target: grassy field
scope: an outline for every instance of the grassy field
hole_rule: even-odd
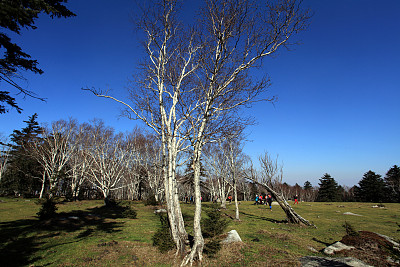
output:
[[[121,219],[118,214],[102,209],[103,201],[85,201],[64,203],[57,205],[60,218],[56,223],[40,222],[35,214],[40,210],[35,200],[0,198],[0,256],[1,266],[174,266],[180,261],[174,262],[174,251],[162,255],[153,245],[151,238],[160,225],[158,217],[153,213],[155,207],[147,206],[140,202],[131,202],[132,207],[137,211],[137,219]],[[267,210],[266,206],[257,206],[250,202],[242,202],[240,206],[240,221],[230,221],[227,231],[236,229],[244,242],[224,246],[220,252],[213,257],[205,257],[202,266],[299,266],[298,258],[307,255],[322,255],[322,253],[310,251],[310,247],[319,250],[340,239],[346,232],[342,226],[346,220],[357,230],[374,231],[391,237],[400,240],[399,226],[395,223],[400,223],[400,204],[392,203],[384,204],[384,208],[374,208],[372,203],[301,203],[293,207],[299,214],[316,225],[317,229],[289,225],[284,222],[285,217],[283,211],[275,204],[272,211]],[[183,213],[187,221],[188,232],[192,232],[193,205],[182,204]],[[234,203],[222,212],[228,216],[234,216]],[[345,212],[350,212],[362,216],[344,215]]]

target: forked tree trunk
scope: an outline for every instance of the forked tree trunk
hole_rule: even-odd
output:
[[[201,199],[200,176],[200,159],[201,149],[200,145],[195,147],[195,154],[193,162],[194,168],[194,183],[195,203],[194,228],[194,243],[189,254],[183,259],[181,266],[184,266],[190,264],[192,265],[194,260],[202,261],[202,257],[204,245],[204,240],[202,235],[201,226]]]
[[[220,207],[224,209],[226,209],[226,201],[225,186],[221,185],[220,181],[220,177],[218,180],[218,187],[221,203]]]
[[[188,240],[188,236],[186,230],[184,226],[184,222],[179,201],[179,197],[178,192],[175,172],[176,166],[176,152],[175,148],[173,144],[171,144],[172,140],[168,140],[168,151],[169,151],[167,159],[168,160],[167,164],[163,166],[164,172],[164,182],[166,203],[170,225],[171,234],[177,248],[176,255],[184,255],[186,250],[186,246],[189,244]]]

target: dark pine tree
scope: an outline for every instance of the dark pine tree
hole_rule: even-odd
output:
[[[386,201],[386,197],[387,189],[384,181],[381,177],[381,175],[377,174],[371,170],[365,173],[363,177],[358,184],[360,186],[355,186],[354,192],[357,201],[366,202],[382,202]]]
[[[389,190],[390,202],[395,202],[400,203],[400,168],[396,165],[394,165],[386,174],[385,178],[384,179],[387,186]]]
[[[193,187],[194,179],[193,158],[190,160],[189,160],[186,166],[186,167],[183,179],[181,181],[186,184],[190,184],[192,188]],[[200,172],[201,184],[204,185],[202,181],[206,176],[206,171],[203,165],[203,163],[201,159],[200,161]]]
[[[303,189],[306,190],[311,190],[312,188],[312,184],[308,181],[307,180],[304,184]]]
[[[6,194],[21,195],[27,197],[33,196],[40,192],[41,187],[41,183],[38,177],[41,177],[41,167],[39,163],[28,155],[26,150],[27,144],[40,137],[41,132],[41,128],[36,120],[38,115],[34,114],[33,116],[29,117],[28,121],[23,121],[28,125],[21,130],[14,130],[11,135],[12,149],[10,152],[10,164],[7,169],[1,182],[1,191]]]
[[[327,173],[320,179],[319,188],[319,189],[316,200],[318,202],[332,202],[339,201],[340,199],[339,191],[339,187],[337,183],[334,178],[333,178],[328,174]]]
[[[0,58],[0,84],[4,82],[17,90],[17,93],[21,93],[29,96],[36,97],[33,93],[21,87],[15,80],[21,76],[16,74],[18,70],[29,71],[42,75],[43,71],[37,67],[37,60],[31,59],[30,55],[22,51],[22,48],[10,40],[12,39],[5,33],[12,32],[16,34],[20,34],[21,28],[28,29],[36,29],[35,21],[39,16],[39,14],[44,13],[48,15],[52,18],[57,17],[70,17],[75,15],[62,4],[68,1],[64,0],[34,0],[14,1],[9,0],[5,1],[0,1],[0,48],[3,54]],[[20,113],[22,109],[17,104],[14,98],[10,96],[10,92],[2,90],[0,90],[0,114],[7,111],[3,103],[15,109]]]

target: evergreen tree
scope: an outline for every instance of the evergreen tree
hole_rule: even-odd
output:
[[[308,181],[307,180],[304,184],[303,189],[306,190],[311,190],[312,188],[312,184]]]
[[[57,17],[70,17],[76,15],[60,3],[67,2],[66,0],[33,0],[15,1],[7,0],[5,1],[0,1],[0,47],[4,54],[0,58],[0,81],[3,81],[17,89],[17,92],[30,96],[35,97],[33,93],[19,86],[14,79],[21,76],[16,74],[19,70],[30,71],[34,73],[42,74],[44,72],[37,67],[38,61],[31,59],[30,55],[22,51],[21,47],[11,41],[11,39],[5,32],[11,32],[20,34],[21,28],[30,29],[37,29],[34,24],[40,13],[44,13],[48,15],[52,18]],[[0,90],[0,113],[5,113],[6,109],[2,102],[16,109],[20,113],[22,109],[17,104],[14,98],[10,96],[10,92]]]
[[[193,188],[194,178],[193,159],[191,158],[187,163],[184,175],[180,181],[183,184],[190,185],[191,188]],[[200,178],[205,178],[206,176],[206,171],[203,164],[202,160],[200,160]],[[201,179],[201,185],[204,186],[204,182],[202,180],[204,179]]]
[[[318,202],[331,202],[338,201],[340,200],[339,195],[339,187],[337,183],[334,178],[333,178],[328,174],[327,173],[320,179],[319,188],[319,189],[316,200]]]
[[[385,178],[384,179],[387,186],[390,191],[390,201],[396,202],[400,203],[400,168],[396,165],[394,165],[386,174]]]
[[[41,128],[36,120],[38,115],[35,113],[33,116],[29,117],[28,121],[23,121],[28,125],[21,130],[14,130],[11,136],[11,141],[13,142],[12,149],[10,152],[10,163],[1,182],[1,191],[7,194],[22,195],[27,197],[37,194],[41,188],[40,180],[35,178],[40,177],[41,167],[38,162],[27,155],[28,154],[26,150],[27,144],[37,138],[40,138]]]
[[[355,186],[355,196],[358,201],[367,202],[382,202],[386,200],[386,195],[387,191],[384,180],[382,179],[380,175],[370,170],[366,173],[364,175],[362,179],[358,184],[360,186]]]

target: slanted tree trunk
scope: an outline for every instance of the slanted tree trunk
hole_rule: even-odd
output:
[[[262,186],[268,190],[278,203],[285,213],[287,217],[288,222],[294,224],[298,224],[306,226],[316,227],[316,226],[305,219],[295,212],[289,204],[282,195],[274,190],[269,186],[265,183],[261,183],[252,179],[252,181]]]

